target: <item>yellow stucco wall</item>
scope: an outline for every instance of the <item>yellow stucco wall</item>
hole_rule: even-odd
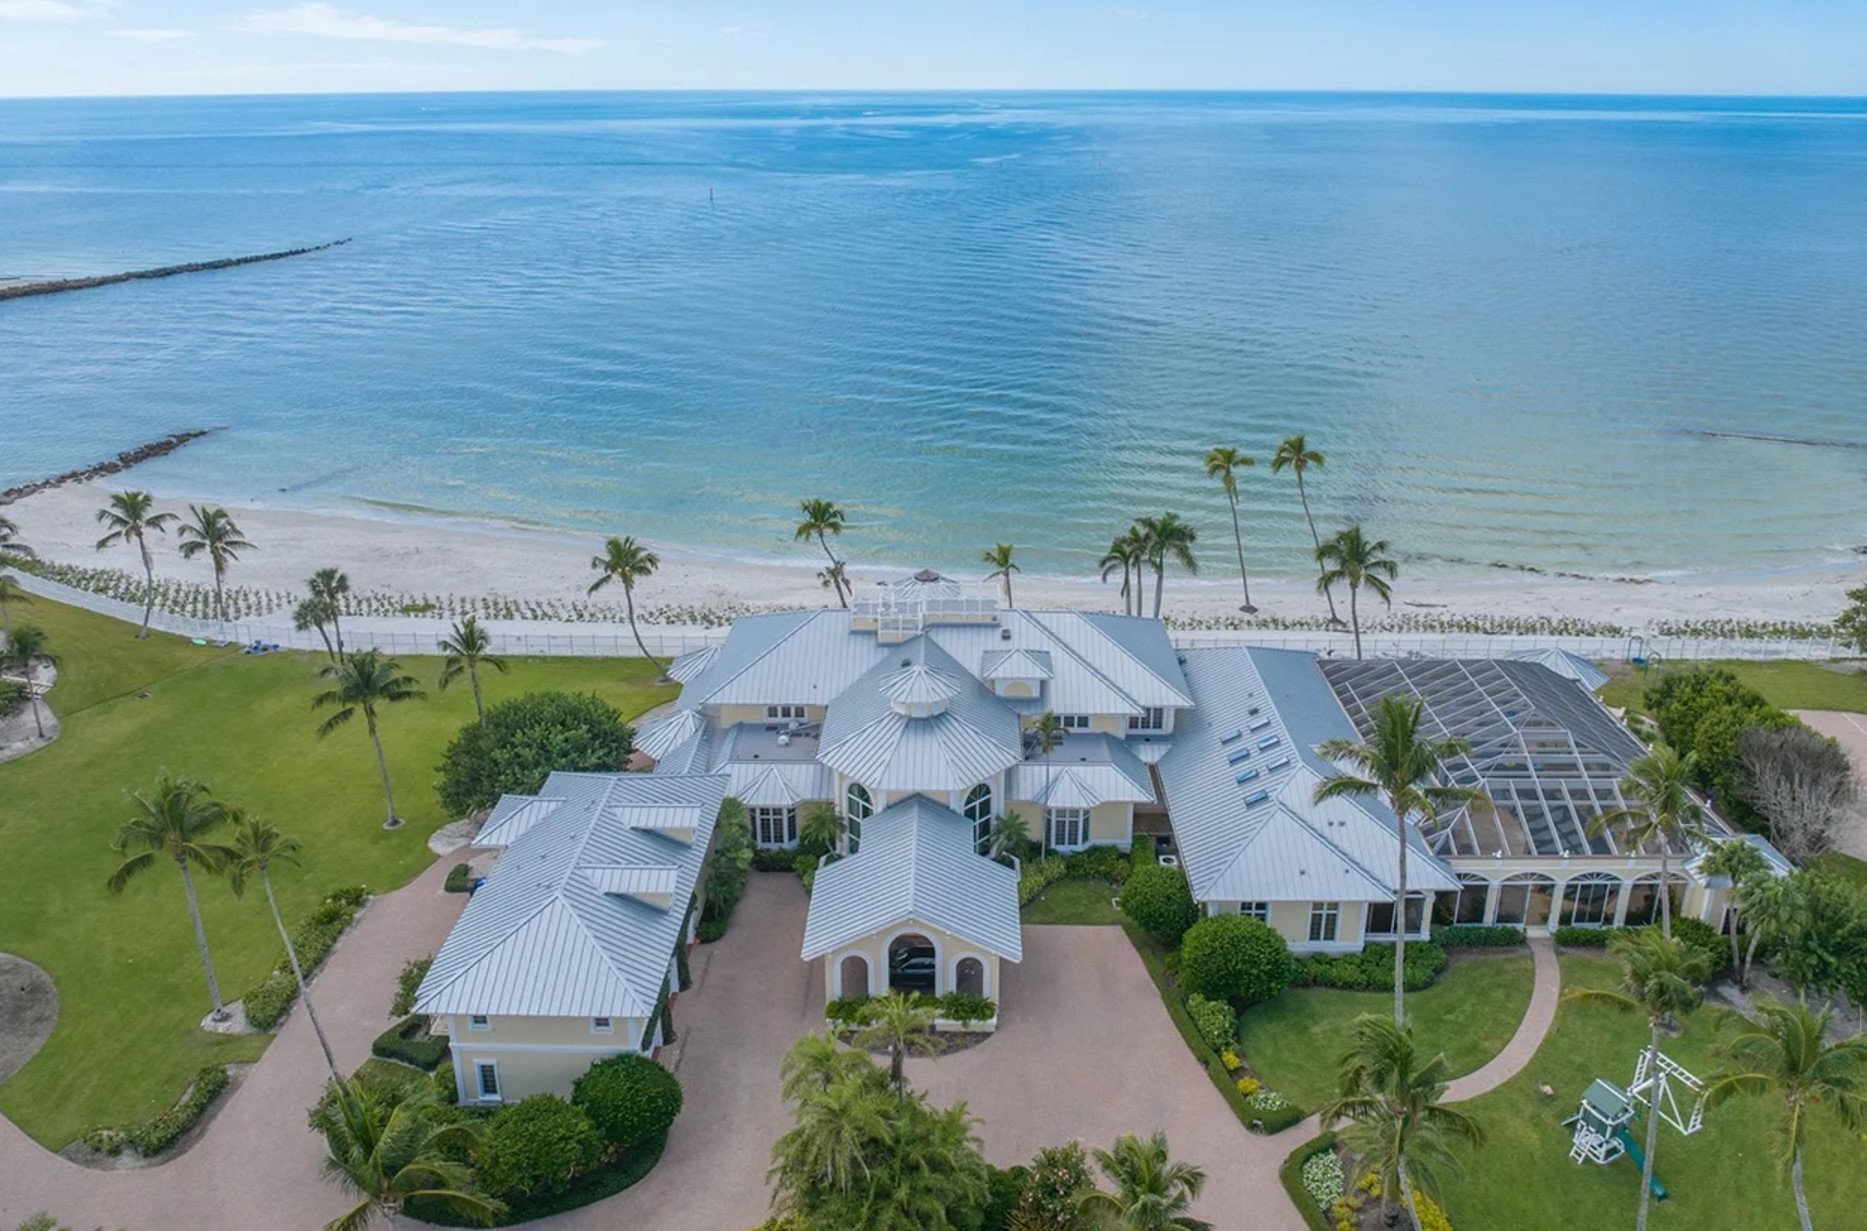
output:
[[[453,1022],[456,1041],[500,1044],[589,1046],[615,1049],[639,1038],[645,1019],[613,1017],[614,1035],[603,1035],[592,1032],[589,1018],[491,1016],[489,1020],[492,1029],[483,1031],[470,1029],[467,1015],[454,1015]]]
[[[887,993],[887,947],[895,937],[905,932],[919,933],[934,943],[939,957],[939,970],[936,995],[955,990],[954,969],[958,959],[968,956],[978,958],[985,966],[984,996],[997,1000],[999,984],[999,959],[982,948],[942,930],[913,921],[890,927],[835,950],[823,957],[826,999],[865,994],[878,995]],[[869,987],[865,988],[844,988],[839,985],[842,960],[852,954],[861,954],[868,962]]]
[[[765,705],[726,705],[718,707],[717,721],[722,727],[744,723],[762,725],[768,722],[790,721],[767,719]],[[824,705],[806,705],[804,722],[822,722],[824,715]]]
[[[1283,937],[1293,950],[1301,952],[1310,949],[1309,926],[1312,903],[1307,901],[1277,901],[1270,904],[1268,924]],[[1316,945],[1320,949],[1360,948],[1366,905],[1364,901],[1341,901],[1335,942]],[[1239,903],[1227,901],[1207,902],[1208,912],[1215,915],[1237,913]]]

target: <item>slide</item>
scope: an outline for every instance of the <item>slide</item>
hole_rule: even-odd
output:
[[[1645,1172],[1645,1157],[1643,1152],[1627,1130],[1623,1128],[1615,1134],[1615,1138],[1623,1147],[1628,1157],[1638,1171]],[[1665,1201],[1668,1197],[1668,1192],[1656,1173],[1651,1182],[1652,1195],[1656,1200]]]

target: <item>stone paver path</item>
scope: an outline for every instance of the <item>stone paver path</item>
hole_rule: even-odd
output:
[[[1469,1100],[1499,1087],[1523,1070],[1534,1056],[1554,1022],[1561,995],[1560,967],[1551,939],[1544,937],[1530,941],[1534,972],[1533,994],[1524,1016],[1512,1038],[1493,1059],[1474,1072],[1449,1083],[1446,1098],[1453,1102]]]

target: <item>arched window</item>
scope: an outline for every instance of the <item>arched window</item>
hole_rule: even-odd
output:
[[[1621,888],[1621,880],[1607,873],[1589,873],[1568,882],[1564,889],[1560,922],[1563,926],[1597,926],[1613,923]]]
[[[909,993],[938,994],[938,951],[931,940],[919,934],[905,933],[891,941],[888,952],[889,988]]]
[[[875,811],[873,798],[868,789],[858,782],[851,782],[846,793],[846,836],[848,853],[852,855],[859,851],[862,825]]]
[[[1509,878],[1499,886],[1495,922],[1499,924],[1543,927],[1549,923],[1555,882],[1549,877],[1534,873],[1520,873]]]
[[[849,954],[843,958],[840,964],[839,995],[846,998],[870,995],[869,973],[867,960],[862,954]]]
[[[1637,880],[1628,886],[1624,920],[1626,926],[1645,926],[1658,921],[1659,913],[1658,878],[1653,875]]]
[[[956,989],[961,995],[984,996],[984,965],[979,959],[972,957],[962,957],[956,966]]]
[[[971,822],[977,850],[982,853],[990,846],[993,808],[992,791],[989,783],[980,783],[971,788],[964,800],[961,814]]]
[[[1484,924],[1489,885],[1489,881],[1478,875],[1461,873],[1458,878],[1460,885],[1454,910],[1453,922],[1460,924]]]

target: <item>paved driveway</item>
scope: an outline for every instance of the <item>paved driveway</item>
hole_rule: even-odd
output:
[[[1222,1231],[1303,1231],[1304,1223],[1277,1182],[1282,1159],[1306,1138],[1298,1129],[1268,1138],[1245,1131],[1175,1029],[1140,959],[1120,927],[1026,926],[1022,964],[1004,966],[1002,1027],[994,1038],[966,1052],[909,1063],[909,1079],[941,1106],[963,1098],[979,1119],[987,1158],[1000,1167],[1027,1161],[1040,1147],[1076,1137],[1089,1146],[1108,1146],[1119,1133],[1165,1130],[1174,1157],[1206,1168],[1207,1184],[1196,1213]]]
[[[1867,775],[1867,715],[1837,711],[1790,711],[1797,717],[1817,731],[1838,741],[1852,761],[1857,776]],[[1850,812],[1846,822],[1836,836],[1836,847],[1843,852],[1857,858],[1867,859],[1867,792]]]

